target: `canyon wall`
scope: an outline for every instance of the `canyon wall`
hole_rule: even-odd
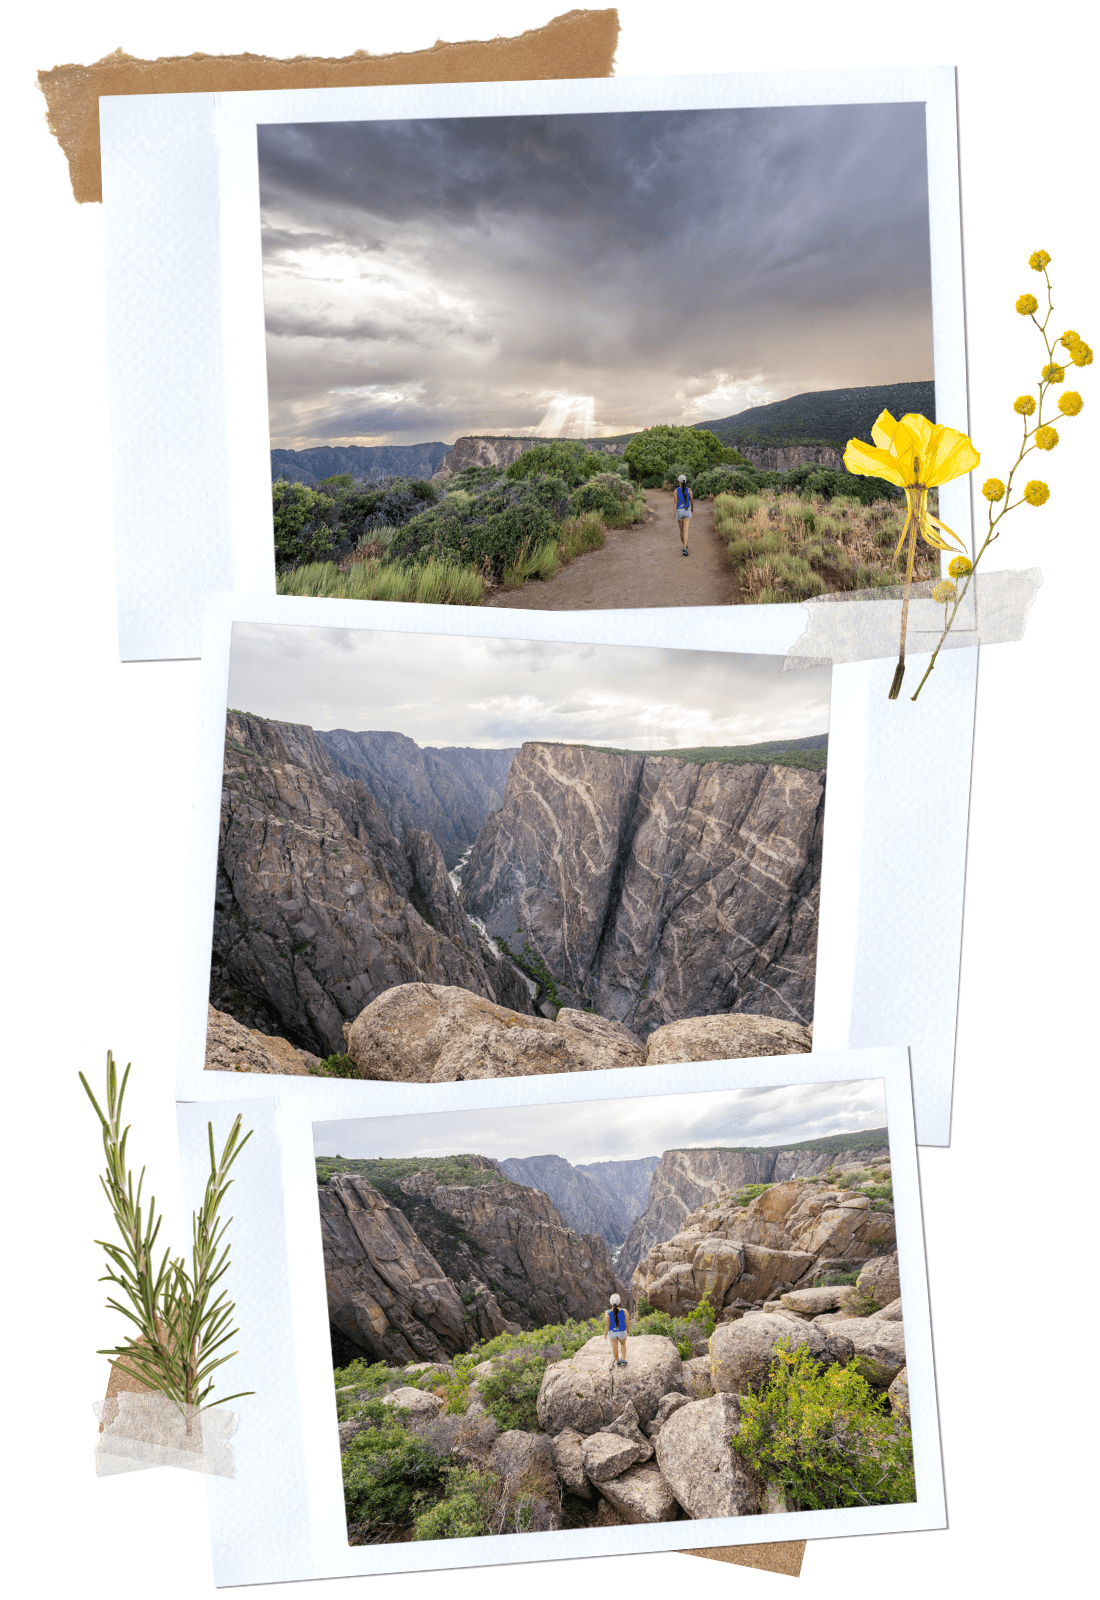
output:
[[[639,1034],[683,1018],[727,1012],[758,1013],[805,1025],[812,1019],[826,773],[764,764],[730,765],[534,742],[524,744],[509,771],[502,810],[489,817],[475,842],[463,880],[463,903],[520,956],[541,959],[552,974],[560,1002],[618,1020]]]

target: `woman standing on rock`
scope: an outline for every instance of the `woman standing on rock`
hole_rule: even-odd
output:
[[[684,474],[679,474],[676,495],[676,514],[684,557],[689,556],[688,541],[688,525],[693,513],[693,496]]]
[[[623,1366],[627,1365],[625,1357],[625,1341],[629,1333],[629,1313],[620,1305],[620,1296],[612,1293],[606,1315],[606,1335],[610,1342],[613,1355],[613,1364]]]

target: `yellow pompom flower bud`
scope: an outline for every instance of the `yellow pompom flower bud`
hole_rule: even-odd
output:
[[[1052,258],[1045,250],[1040,250],[1031,254],[1028,264],[1034,271],[1043,271],[1050,262]]]
[[[1029,416],[1033,414],[1036,408],[1036,403],[1033,397],[1029,395],[1020,395],[1014,402],[1013,408],[1015,412],[1023,416]]]
[[[1080,335],[1076,330],[1068,329],[1062,334],[1059,341],[1068,347],[1075,343],[1080,342]]]
[[[1016,309],[1019,314],[1024,315],[1029,315],[1035,312],[1038,308],[1038,301],[1033,295],[1025,293],[1018,298],[1016,302]]]
[[[1081,368],[1093,363],[1093,352],[1090,346],[1083,341],[1079,341],[1071,348],[1071,357],[1073,365]]]
[[[1034,440],[1036,447],[1042,450],[1049,451],[1056,447],[1059,441],[1057,430],[1047,424],[1038,428],[1035,433]]]
[[[982,489],[982,494],[988,500],[995,503],[1003,499],[1006,491],[1004,483],[999,478],[991,477],[984,482]]]
[[[1063,415],[1070,417],[1079,414],[1083,407],[1083,398],[1077,391],[1067,391],[1059,397],[1059,409]]]
[[[1043,380],[1053,383],[1060,383],[1064,381],[1065,374],[1065,370],[1063,366],[1052,363],[1044,367],[1041,375]]]
[[[949,563],[948,572],[953,579],[969,574],[973,569],[971,561],[966,556],[957,556]]]
[[[1042,506],[1049,498],[1050,491],[1048,485],[1040,480],[1031,480],[1025,485],[1024,497],[1027,503],[1033,506]]]
[[[931,598],[936,602],[946,604],[956,597],[957,591],[955,584],[946,580],[941,580],[931,589]]]

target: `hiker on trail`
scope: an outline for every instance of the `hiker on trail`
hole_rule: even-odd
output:
[[[610,1342],[613,1356],[613,1364],[617,1366],[626,1366],[625,1351],[625,1341],[629,1332],[629,1314],[621,1306],[619,1294],[611,1294],[607,1314],[606,1335]]]
[[[691,489],[687,484],[686,475],[680,473],[676,493],[676,514],[684,557],[689,555],[688,542],[688,525],[693,513],[693,498]]]

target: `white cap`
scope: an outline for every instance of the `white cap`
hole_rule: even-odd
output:
[[[620,1302],[620,1296],[617,1294],[612,1294],[610,1297],[610,1304],[614,1305],[618,1305]]]
[[[680,482],[686,482],[686,475],[680,474],[678,480]]]

